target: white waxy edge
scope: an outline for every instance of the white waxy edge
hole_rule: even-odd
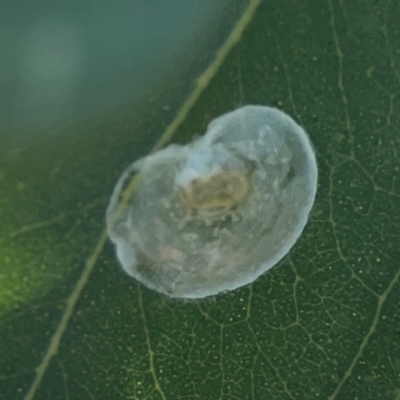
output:
[[[271,107],[250,105],[220,116],[209,123],[206,134],[201,138],[186,146],[171,145],[130,165],[122,175],[115,188],[106,212],[107,232],[116,249],[117,257],[125,271],[148,287],[172,297],[200,298],[235,289],[250,283],[279,262],[291,249],[303,231],[315,198],[317,185],[317,166],[312,146],[305,131],[286,114]],[[134,173],[140,171],[138,185],[120,211],[118,205],[125,186]],[[226,180],[230,182],[223,191],[217,184]],[[198,182],[204,183],[200,192],[193,189]],[[226,190],[233,195],[227,200]]]

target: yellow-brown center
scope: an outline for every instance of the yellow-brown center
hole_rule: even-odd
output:
[[[180,190],[181,198],[188,209],[191,215],[203,214],[207,214],[215,216],[219,216],[227,212],[233,208],[243,199],[250,189],[249,177],[243,173],[228,171],[206,177],[193,180],[188,188]]]

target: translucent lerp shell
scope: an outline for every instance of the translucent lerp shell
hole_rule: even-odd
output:
[[[274,265],[289,251],[303,231],[316,194],[317,178],[316,160],[306,132],[282,111],[265,106],[246,106],[212,120],[204,136],[186,146],[172,145],[129,166],[119,179],[107,210],[107,226],[109,237],[115,245],[118,259],[126,272],[150,288],[173,297],[201,298],[248,284]],[[134,172],[140,172],[137,187],[126,196],[124,205],[118,202]]]

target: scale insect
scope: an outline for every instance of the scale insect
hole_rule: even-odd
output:
[[[172,297],[185,298],[200,298],[235,289],[250,283],[281,260],[289,251],[302,233],[314,201],[317,185],[317,165],[313,149],[307,134],[294,120],[280,110],[266,106],[249,105],[225,114],[211,121],[204,136],[185,146],[171,145],[132,164],[122,175],[115,188],[106,213],[108,235],[115,246],[118,260],[126,272],[149,288]],[[138,185],[121,208],[119,202],[133,171],[139,172]]]

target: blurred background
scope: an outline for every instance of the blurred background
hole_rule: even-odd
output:
[[[90,0],[54,1],[43,0],[32,2],[24,0],[3,2],[0,8],[0,117],[2,129],[1,135],[22,135],[34,129],[59,126],[54,122],[67,123],[72,120],[108,110],[159,90],[164,83],[179,71],[196,64],[220,44],[231,22],[247,2],[243,0],[224,0],[216,2],[212,0],[124,0],[115,2]]]

